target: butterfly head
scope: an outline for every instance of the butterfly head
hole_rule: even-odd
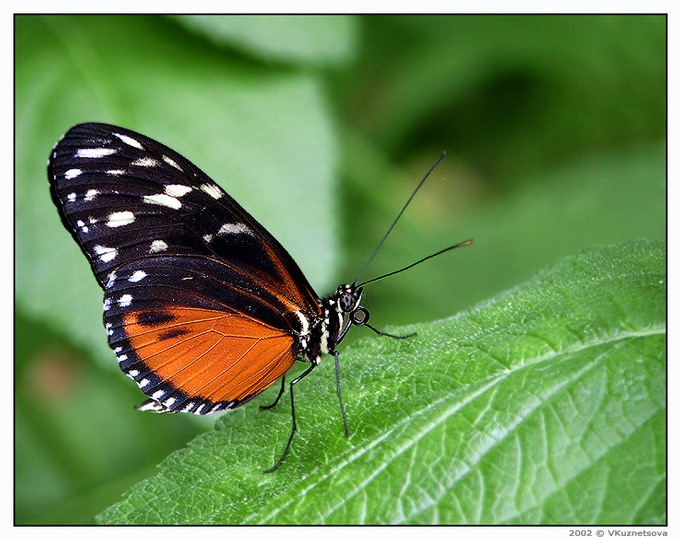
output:
[[[345,284],[339,286],[335,294],[338,304],[343,313],[351,313],[359,304],[363,290],[360,288],[357,289],[355,285]]]
[[[337,345],[343,340],[350,327],[353,325],[361,326],[367,323],[370,315],[367,309],[360,304],[362,299],[363,289],[355,284],[344,284],[339,286],[335,293],[327,298],[328,305],[337,317],[337,327],[332,321],[330,327],[334,326],[338,329],[330,334],[335,333],[334,344]]]

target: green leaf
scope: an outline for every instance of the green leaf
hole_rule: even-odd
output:
[[[260,471],[276,462],[290,429],[290,411],[283,401],[274,412],[259,412],[255,403],[223,416],[215,431],[200,436],[161,464],[157,474],[133,487],[122,500],[98,517],[101,523],[275,523],[318,524],[385,523],[662,524],[666,522],[665,427],[666,422],[665,335],[666,283],[664,242],[644,241],[593,248],[565,259],[524,284],[453,318],[395,331],[418,330],[418,336],[404,341],[370,337],[342,351],[343,391],[352,434],[344,438],[335,395],[332,361],[324,364],[295,388],[299,430],[287,460],[275,474]]]
[[[253,57],[268,61],[314,65],[335,64],[347,61],[353,53],[356,45],[356,19],[348,16],[268,16],[264,15],[250,16],[233,16],[191,15],[175,17],[181,24],[220,45],[231,46]]]
[[[494,178],[526,177],[539,168],[591,149],[601,149],[604,140],[626,146],[626,141],[664,137],[666,121],[666,17],[662,15],[526,16],[478,16],[444,17],[435,15],[415,17],[374,17],[367,19],[365,32],[372,39],[355,74],[357,81],[348,111],[375,142],[392,149],[392,155],[399,155],[426,141],[447,142]],[[386,58],[399,58],[386,69]]]

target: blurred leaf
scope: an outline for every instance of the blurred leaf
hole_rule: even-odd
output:
[[[120,494],[150,473],[157,462],[204,430],[199,423],[185,417],[171,423],[155,421],[152,416],[135,411],[132,406],[142,400],[137,388],[119,372],[115,376],[105,368],[98,368],[84,351],[65,343],[62,337],[43,324],[28,319],[21,308],[16,308],[15,316],[16,357],[24,360],[15,365],[15,490],[15,524],[81,524],[94,522],[94,516],[119,498]]]
[[[258,59],[268,61],[317,65],[344,63],[353,55],[356,43],[356,18],[345,16],[269,16],[263,15],[219,16],[209,15],[205,16],[192,15],[174,17],[182,24],[193,31],[205,36],[219,45],[231,46]]]
[[[366,20],[365,58],[354,76],[355,83],[344,94],[346,113],[362,133],[399,160],[406,153],[427,148],[456,148],[492,181],[525,180],[533,171],[577,154],[613,144],[627,144],[666,136],[666,16],[615,16],[438,16],[372,17]]]
[[[333,270],[337,256],[333,188],[337,156],[337,146],[318,80],[309,73],[259,71],[218,55],[203,43],[177,31],[178,27],[159,17],[17,17],[17,27],[17,111],[16,188],[17,300],[28,312],[60,328],[102,357],[109,358],[101,318],[101,294],[80,251],[61,224],[49,195],[45,163],[51,147],[68,128],[81,121],[103,121],[129,127],[157,139],[188,157],[220,184],[270,230],[286,246],[318,290],[334,287]]]
[[[224,416],[215,432],[202,435],[161,464],[159,473],[134,487],[123,500],[100,516],[101,523],[147,524],[156,523],[267,523],[324,524],[385,523],[662,524],[666,523],[665,428],[665,312],[666,306],[665,243],[641,242],[594,248],[568,258],[524,284],[453,318],[417,326],[418,336],[405,342],[371,337],[343,353],[344,395],[353,435],[344,439],[333,387],[332,361],[297,387],[299,431],[288,460],[274,475],[260,472],[276,460],[291,427],[288,407],[280,405],[273,413],[258,412],[254,404]]]

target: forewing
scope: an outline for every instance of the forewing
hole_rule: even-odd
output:
[[[112,270],[131,261],[162,256],[189,255],[218,260],[262,283],[305,310],[318,309],[318,298],[295,262],[274,237],[209,177],[185,158],[158,142],[135,132],[106,124],[89,123],[78,125],[69,130],[54,148],[49,161],[48,170],[52,196],[64,222],[89,260],[98,282],[104,287]]]

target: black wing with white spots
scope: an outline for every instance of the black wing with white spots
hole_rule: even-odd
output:
[[[59,209],[62,219],[89,260],[98,282],[104,288],[112,270],[131,261],[155,256],[200,256],[219,259],[252,274],[277,278],[292,297],[299,291],[306,303],[316,303],[316,296],[295,262],[275,238],[218,185],[190,161],[157,141],[123,128],[99,123],[88,123],[75,126],[67,132],[54,148],[49,161],[48,170],[53,200]]]
[[[268,387],[292,365],[298,352],[293,339],[322,315],[319,300],[295,262],[274,237],[202,171],[179,154],[152,139],[119,127],[95,123],[76,125],[57,143],[49,159],[48,172],[52,196],[64,223],[88,259],[99,283],[104,290],[104,319],[110,345],[118,357],[120,367],[151,398],[146,409],[203,413],[240,405]]]

